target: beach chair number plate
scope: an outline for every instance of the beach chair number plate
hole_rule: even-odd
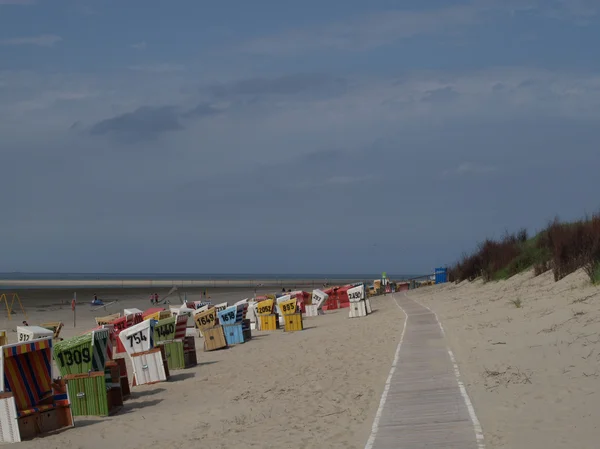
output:
[[[279,305],[281,309],[283,314],[292,314],[296,312],[296,299],[292,299],[290,300],[281,302]]]
[[[207,311],[200,314],[196,318],[196,320],[199,325],[204,326],[209,325],[209,324],[214,322],[216,318],[215,309],[212,309]]]
[[[273,305],[274,301],[272,300],[266,300],[258,303],[256,309],[258,314],[271,314],[273,309]]]
[[[355,292],[349,293],[348,296],[350,300],[355,299],[359,300],[362,299],[362,296],[361,292],[357,291]]]
[[[25,341],[29,341],[30,339],[30,335],[21,333],[20,335],[19,333],[19,340],[20,342]]]
[[[359,285],[348,290],[347,294],[350,302],[357,302],[363,299],[364,297],[364,287],[363,285]]]
[[[170,323],[162,325],[156,327],[156,333],[157,333],[159,337],[167,337],[174,334],[175,332],[175,328],[174,324]],[[145,336],[143,339],[144,339],[145,342]]]
[[[234,321],[235,319],[236,313],[232,311],[229,312],[224,314],[223,313],[220,317],[221,320],[226,323],[230,321]]]
[[[199,321],[202,325],[206,325],[214,321],[215,319],[215,318],[214,314],[210,314],[206,316],[204,316],[199,318]]]
[[[73,350],[74,351],[68,350],[56,353],[62,367],[66,366],[79,365],[83,363],[89,363],[91,360],[90,350],[88,348],[84,348],[81,351],[77,349]]]
[[[127,340],[128,339],[130,343],[130,347],[133,348],[134,346],[134,342],[139,345],[142,341],[147,341],[147,337],[144,335],[142,331],[137,332],[137,333],[127,336]]]

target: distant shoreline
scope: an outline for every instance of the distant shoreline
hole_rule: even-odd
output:
[[[325,280],[330,285],[358,282],[373,281],[365,278],[315,279],[300,279],[294,278],[282,279],[221,279],[217,280],[177,279],[4,279],[0,280],[0,290],[15,289],[90,288],[170,288],[174,287],[183,288],[244,288],[283,287],[290,288],[294,286],[300,288],[316,288],[324,285]]]
[[[306,274],[302,275],[280,274],[178,274],[140,273],[136,274],[120,273],[30,273],[15,272],[11,273],[0,273],[0,291],[14,289],[53,289],[76,288],[88,289],[113,288],[121,289],[134,288],[170,288],[174,287],[183,288],[266,288],[280,287],[315,288],[322,287],[325,283],[329,286],[360,282],[370,283],[379,278],[377,274],[322,274]],[[387,275],[388,279],[395,281],[414,279],[425,276],[407,275]]]

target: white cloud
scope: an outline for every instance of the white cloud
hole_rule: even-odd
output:
[[[51,47],[55,44],[63,40],[60,36],[48,34],[49,35],[43,35],[27,37],[20,37],[4,39],[0,40],[0,45],[12,46],[23,45],[31,45],[47,47]]]
[[[131,47],[131,48],[139,50],[143,50],[146,49],[147,45],[148,44],[144,41],[140,41],[142,42],[135,43],[129,46]]]
[[[445,176],[450,176],[454,175],[458,176],[475,175],[480,175],[489,174],[497,171],[497,168],[493,166],[471,162],[463,162],[453,169],[447,170],[444,173]]]
[[[46,91],[36,97],[18,102],[14,107],[13,111],[19,114],[23,114],[32,111],[47,109],[53,106],[56,102],[63,101],[77,101],[87,99],[96,95],[94,92],[84,91]]]
[[[350,50],[365,50],[387,44],[402,39],[420,35],[443,33],[476,22],[478,18],[478,9],[471,6],[456,6],[424,11],[388,11],[371,14],[366,16],[333,23],[323,26],[310,29],[299,29],[276,36],[263,37],[249,41],[242,48],[251,53],[283,55],[309,50],[323,48]]]
[[[597,16],[599,9],[597,0],[474,0],[468,4],[435,9],[415,10],[393,10],[374,13],[359,17],[345,19],[319,26],[301,28],[274,35],[263,36],[250,40],[242,45],[242,50],[249,53],[282,56],[324,49],[362,51],[393,43],[405,39],[425,35],[446,35],[464,32],[469,26],[486,22],[500,14],[510,17],[522,13],[533,14],[541,17],[562,19],[580,25],[589,24],[591,19]]]

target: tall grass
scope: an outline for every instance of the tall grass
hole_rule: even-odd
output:
[[[569,223],[561,223],[557,218],[549,223],[547,228],[531,239],[527,239],[527,232],[522,230],[515,234],[507,234],[500,240],[485,239],[472,254],[464,254],[461,260],[449,268],[449,276],[451,281],[473,280],[479,277],[486,281],[506,279],[518,273],[533,267],[536,276],[551,269],[556,282],[582,267],[593,283],[600,283],[600,213],[582,220]]]
[[[487,239],[479,245],[477,251],[470,255],[464,254],[460,262],[456,264],[449,269],[449,273],[450,279],[455,281],[472,280],[481,276],[485,281],[489,281],[495,278],[498,273],[505,269],[520,255],[522,251],[521,247],[527,242],[527,231],[524,229],[515,234],[506,233],[504,237],[498,241]]]

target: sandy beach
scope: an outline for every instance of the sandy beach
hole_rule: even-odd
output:
[[[348,309],[327,312],[324,316],[305,318],[305,331],[295,333],[273,332],[254,332],[251,342],[220,351],[202,352],[202,338],[196,340],[199,366],[173,373],[170,381],[151,386],[133,387],[133,397],[118,414],[107,418],[76,418],[76,427],[13,446],[19,448],[59,447],[81,449],[107,447],[145,448],[154,444],[166,445],[171,448],[187,448],[191,445],[209,448],[318,448],[362,448],[367,440],[400,335],[404,316],[388,296],[372,300],[375,312],[366,318],[348,319]],[[148,291],[116,290],[97,291],[99,297],[107,300],[118,298],[119,304],[93,313],[82,294],[78,292],[77,329],[73,328],[69,291],[20,291],[31,325],[44,321],[62,320],[65,324],[63,336],[75,335],[94,326],[93,317],[119,311],[126,307],[149,308]],[[209,290],[212,302],[234,301],[253,295],[253,290]],[[9,323],[3,313],[0,328],[8,330],[12,342],[17,334],[10,332],[22,319],[20,313]],[[199,291],[188,291],[188,299],[201,299]]]
[[[454,352],[464,381],[484,431],[486,448],[535,449],[573,448],[590,449],[598,447],[600,412],[598,405],[598,390],[600,351],[600,288],[591,285],[587,276],[581,270],[555,283],[551,271],[534,278],[532,272],[523,273],[508,280],[484,284],[480,281],[429,287],[411,292],[409,296],[436,312],[445,329],[449,345]]]

